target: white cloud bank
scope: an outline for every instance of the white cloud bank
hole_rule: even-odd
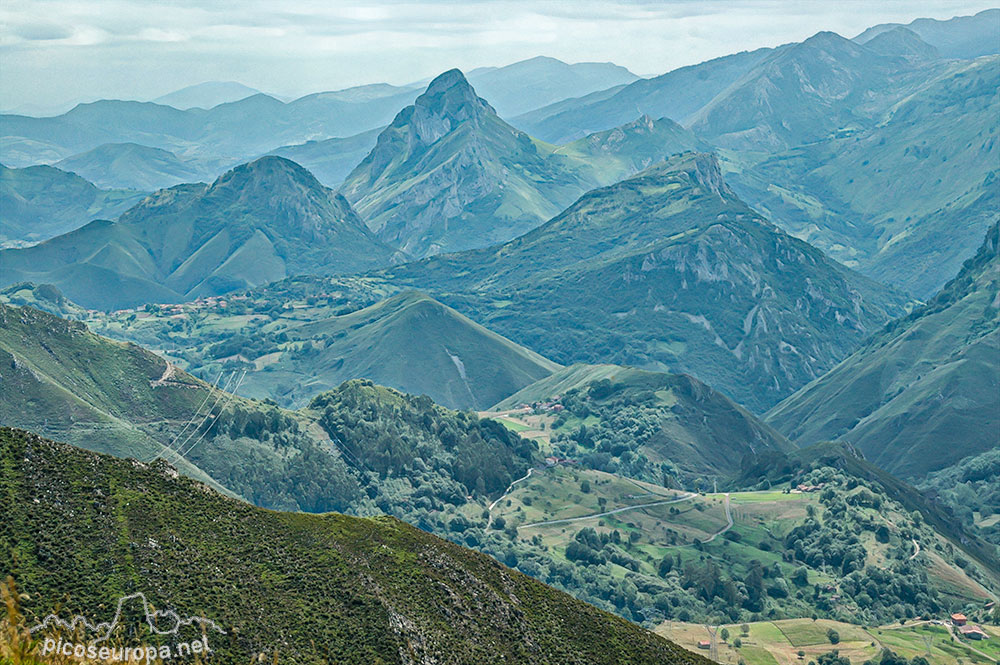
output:
[[[992,4],[974,0],[839,0],[674,0],[670,1],[584,0],[503,0],[408,2],[213,0],[6,0],[0,4],[0,106],[49,105],[98,98],[149,99],[183,86],[210,80],[233,80],[286,96],[373,82],[408,83],[456,66],[463,69],[504,64],[543,54],[570,62],[612,61],[642,75],[656,74],[733,52],[801,40],[823,29],[851,37],[877,22],[908,22],[919,17],[944,19],[988,9]]]

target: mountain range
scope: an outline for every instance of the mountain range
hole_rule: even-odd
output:
[[[971,16],[959,16],[946,20],[921,18],[904,25],[894,23],[880,24],[867,29],[853,39],[857,42],[865,45],[877,36],[901,27],[916,34],[925,42],[931,45],[944,57],[965,59],[1000,53],[1000,46],[997,39],[1000,20],[1000,9],[988,9]]]
[[[81,177],[53,167],[42,165],[13,170],[0,164],[0,246],[16,246],[35,243],[69,232],[95,218],[114,218],[140,201],[144,196],[142,192],[122,190],[103,190]]]
[[[831,256],[879,280],[923,298],[930,297],[957,272],[964,260],[973,254],[987,228],[997,219],[998,138],[994,118],[1000,111],[1000,58],[991,55],[972,62],[961,61],[947,65],[887,110],[884,119],[872,127],[831,137],[757,160],[735,157],[728,176],[741,196],[782,228],[828,252]]]
[[[194,108],[209,109],[224,103],[236,102],[251,96],[262,93],[260,91],[236,82],[228,81],[211,81],[184,87],[153,99],[153,103],[169,106],[182,110]]]
[[[1000,379],[997,372],[997,360],[1000,355],[1000,256],[998,252],[998,226],[994,223],[978,252],[939,294],[903,318],[894,321],[836,367],[774,407],[765,417],[770,424],[802,444],[837,439],[851,443],[863,452],[867,459],[904,478],[917,478],[955,464],[963,458],[996,448],[1000,421]],[[955,444],[942,446],[944,440]]]
[[[73,232],[26,249],[3,250],[2,284],[30,281],[55,284],[72,300],[87,307],[115,309],[153,302],[173,302],[202,295],[219,294],[279,279],[291,274],[352,272],[392,262],[396,252],[376,239],[343,197],[322,186],[312,175],[294,163],[278,157],[265,157],[227,172],[212,184],[182,185],[155,193],[121,216],[117,222],[97,220]]]
[[[142,590],[155,603],[219,620],[219,662],[700,662],[649,632],[702,636],[704,626],[752,624],[723,648],[733,661],[772,663],[755,644],[770,625],[822,665],[845,665],[827,651],[831,625],[867,659],[886,635],[936,634],[938,653],[969,654],[960,638],[914,618],[963,613],[979,625],[1000,594],[1000,157],[1000,9],[971,16],[875,26],[852,39],[824,31],[796,43],[732,54],[646,79],[612,63],[568,64],[545,56],[397,86],[379,83],[284,100],[238,84],[214,82],[184,88],[153,103],[101,100],[49,118],[0,117],[0,347],[0,494],[15,498],[10,520],[0,520],[0,558],[27,594],[7,593],[6,634],[19,641],[48,610],[89,614]]]
[[[88,151],[62,159],[53,165],[62,170],[75,173],[101,187],[112,188],[124,188],[146,191],[161,189],[184,183],[197,181],[205,174],[198,166],[181,159],[171,152],[134,143],[105,144]]]
[[[819,251],[779,231],[741,202],[725,183],[715,157],[688,152],[619,183],[590,192],[553,219],[515,240],[490,248],[440,256],[389,269],[382,274],[389,284],[424,289],[503,335],[562,364],[612,361],[646,368],[689,373],[753,409],[766,408],[832,366],[901,309],[899,296],[827,259]]]

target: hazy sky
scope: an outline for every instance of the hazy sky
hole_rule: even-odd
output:
[[[295,95],[381,81],[400,84],[429,77],[446,69],[505,64],[541,54],[571,62],[614,61],[641,75],[652,75],[736,51],[797,41],[824,29],[852,37],[870,25],[885,22],[908,22],[916,17],[947,18],[974,13],[1000,3],[969,0],[664,0],[505,0],[404,2],[215,0],[0,0],[0,108],[48,107],[95,98],[149,99],[181,87],[209,80],[234,80],[279,95]]]

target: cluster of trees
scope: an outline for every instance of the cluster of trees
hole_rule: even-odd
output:
[[[415,487],[418,483],[431,506],[436,498],[464,503],[467,494],[483,498],[504,489],[539,459],[537,443],[520,437],[494,420],[478,418],[474,413],[449,411],[436,405],[427,396],[411,396],[378,386],[367,380],[354,380],[315,398],[309,407],[320,412],[319,423],[348,459],[355,462],[368,482],[383,484],[389,478],[407,480]],[[432,489],[436,484],[444,488],[444,496]],[[456,494],[454,483],[459,483],[463,489]]]
[[[889,649],[885,648],[875,658],[864,661],[863,665],[930,665],[930,662],[922,656],[917,656],[909,660],[904,657],[897,654]],[[850,659],[846,656],[840,655],[839,651],[835,650],[818,656],[815,661],[809,661],[809,665],[851,665]]]
[[[967,528],[978,531],[985,539],[1000,546],[1000,519],[987,526],[977,526],[977,513],[981,521],[989,523],[987,518],[1000,514],[1000,449],[995,449],[965,459],[955,466],[930,474],[921,486],[922,490],[936,494],[940,499]]]

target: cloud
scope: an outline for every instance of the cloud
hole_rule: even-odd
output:
[[[0,56],[4,62],[2,95],[6,106],[87,97],[152,98],[176,88],[208,80],[238,80],[253,87],[282,94],[295,94],[373,82],[408,83],[456,66],[467,70],[480,66],[501,65],[542,54],[570,61],[613,61],[646,76],[733,52],[801,40],[821,30],[832,30],[851,37],[874,23],[973,13],[990,6],[981,0],[956,0],[948,4],[933,0],[843,0],[837,3],[776,0],[423,0],[367,1],[289,0],[278,3],[260,0],[6,0],[0,4]]]

